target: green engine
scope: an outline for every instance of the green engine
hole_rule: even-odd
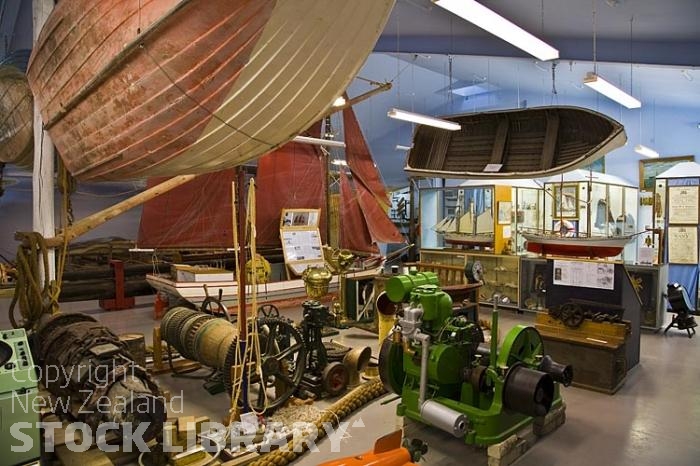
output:
[[[396,413],[441,429],[465,440],[467,444],[486,445],[498,443],[532,422],[535,417],[546,415],[552,407],[562,404],[557,384],[569,385],[573,376],[572,368],[557,363],[543,353],[542,339],[534,327],[518,325],[508,333],[499,351],[496,337],[486,347],[481,328],[461,315],[454,315],[451,298],[439,288],[437,276],[432,272],[412,273],[391,278],[386,285],[387,298],[396,303],[403,303],[403,310],[392,333],[382,344],[379,361],[380,376],[387,389],[402,396]],[[497,336],[498,310],[494,307],[491,333]]]

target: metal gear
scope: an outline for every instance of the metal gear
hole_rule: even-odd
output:
[[[280,316],[279,309],[273,304],[264,304],[258,307],[257,314],[258,318],[265,318],[272,317],[276,318]]]
[[[300,333],[288,319],[278,318],[261,318],[257,323],[260,335],[260,343],[262,371],[262,378],[256,375],[251,381],[251,385],[257,385],[257,396],[249,392],[249,403],[257,410],[268,410],[277,408],[285,402],[298,388],[304,375],[306,355],[306,348]],[[230,378],[231,367],[235,364],[236,342],[230,348],[226,358],[226,372],[224,376],[224,384],[228,392],[232,393],[232,384]]]
[[[583,310],[579,305],[572,303],[565,303],[560,308],[561,317],[560,318],[563,323],[568,327],[573,328],[578,328],[582,324],[584,320],[585,314]]]

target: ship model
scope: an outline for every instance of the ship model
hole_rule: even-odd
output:
[[[442,235],[445,243],[453,245],[475,247],[485,247],[492,246],[494,241],[494,222],[493,213],[491,208],[487,208],[482,212],[476,215],[473,201],[469,203],[469,207],[464,213],[464,191],[459,189],[457,204],[454,215],[447,216],[432,228],[433,230]]]

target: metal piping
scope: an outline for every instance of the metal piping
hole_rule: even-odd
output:
[[[418,406],[422,406],[425,400],[427,390],[428,368],[428,362],[430,339],[429,335],[418,332],[414,338],[422,343],[421,362],[420,380]]]

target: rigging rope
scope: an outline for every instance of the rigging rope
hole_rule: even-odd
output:
[[[257,274],[253,272],[257,269],[257,263],[259,259],[256,250],[256,236],[255,227],[256,217],[255,184],[251,179],[248,190],[246,216],[246,229],[247,237],[243,239],[245,244],[250,244],[252,273],[250,275],[251,296],[252,300],[251,305],[253,312],[248,318],[249,324],[242,319],[238,319],[239,335],[241,335],[242,326],[248,325],[249,329],[246,339],[245,352],[241,354],[240,344],[236,348],[234,368],[240,368],[240,372],[236,371],[231,377],[232,388],[230,416],[229,420],[233,421],[236,416],[243,387],[243,373],[247,370],[246,376],[247,382],[246,391],[250,395],[253,375],[257,375],[261,391],[257,395],[263,397],[264,401],[260,412],[256,411],[249,402],[251,411],[256,414],[263,414],[268,404],[266,388],[266,381],[263,375],[258,326],[256,313],[257,307]],[[233,227],[234,247],[237,265],[238,263],[239,240],[235,223],[236,215],[235,199],[232,204],[234,223]],[[238,268],[238,280],[240,284],[240,274],[247,272]],[[237,310],[240,316],[241,303],[238,299]],[[232,183],[233,197],[235,197],[235,184]]]

